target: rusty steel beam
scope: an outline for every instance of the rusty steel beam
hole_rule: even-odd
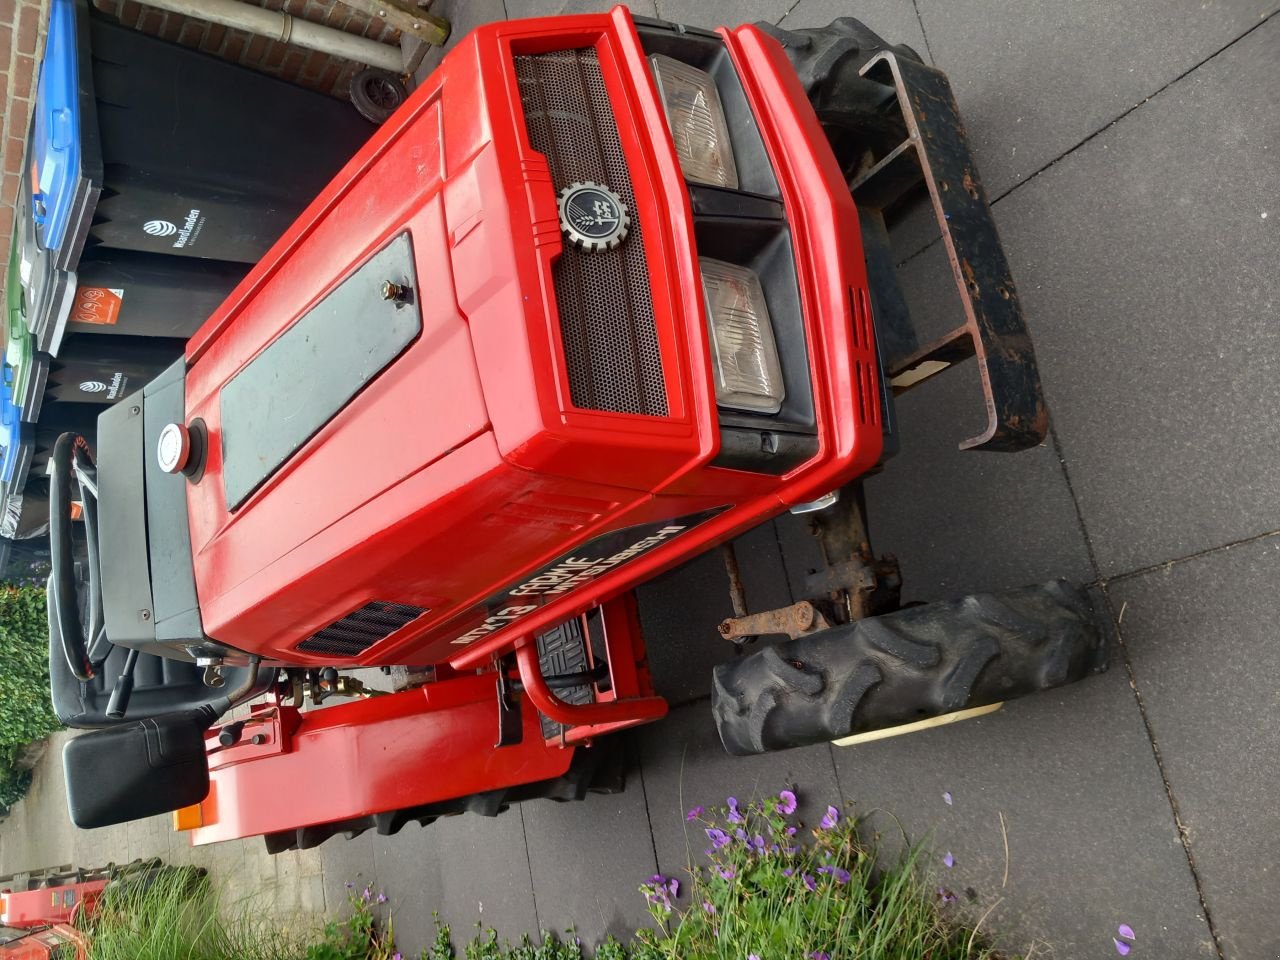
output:
[[[400,30],[404,35],[434,46],[442,46],[450,36],[451,25],[449,20],[428,13],[411,0],[341,0],[348,6],[355,8]]]

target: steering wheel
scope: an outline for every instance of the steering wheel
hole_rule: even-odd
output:
[[[51,459],[53,468],[50,485],[50,525],[51,571],[48,587],[51,644],[59,647],[72,674],[84,683],[94,678],[112,648],[105,632],[102,596],[98,534],[96,468],[85,438],[65,432],[56,441]],[[88,551],[88,623],[82,623],[72,538],[71,493],[73,482],[79,491]]]

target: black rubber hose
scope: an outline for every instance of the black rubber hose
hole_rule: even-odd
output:
[[[76,595],[71,524],[71,483],[73,450],[79,438],[73,433],[63,433],[56,441],[52,456],[53,471],[50,483],[50,527],[51,575],[49,583],[51,594],[51,612],[57,619],[57,629],[50,632],[56,634],[71,673],[80,681],[89,681],[94,675],[88,661]]]

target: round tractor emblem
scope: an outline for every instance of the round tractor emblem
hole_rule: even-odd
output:
[[[565,187],[559,194],[560,226],[570,242],[588,253],[616,249],[628,235],[631,222],[627,207],[619,195],[606,187],[590,182],[578,182]]]
[[[177,232],[178,228],[174,223],[166,220],[152,220],[146,222],[143,226],[144,232],[151,236],[160,237],[167,237],[172,235]]]
[[[84,393],[93,394],[99,394],[108,391],[108,385],[104,382],[93,380],[87,380],[79,383],[79,390]]]

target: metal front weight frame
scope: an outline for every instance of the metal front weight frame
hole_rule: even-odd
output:
[[[885,51],[862,66],[861,76],[874,82],[894,85],[907,137],[850,183],[864,228],[864,245],[888,244],[884,208],[898,201],[914,184],[924,181],[965,313],[963,324],[924,346],[918,345],[899,290],[897,304],[879,304],[883,312],[876,324],[901,332],[885,361],[895,394],[902,392],[959,361],[975,356],[989,418],[985,431],[962,442],[961,448],[1014,451],[1038,445],[1047,433],[1048,419],[1035,358],[1016,290],[969,148],[964,128],[947,77],[941,71]],[[873,255],[883,257],[888,252],[882,248]]]
[[[842,17],[823,30],[769,31],[781,42],[798,73],[848,179],[857,204],[882,362],[895,396],[964,360],[975,358],[987,412],[986,429],[959,444],[962,449],[1016,451],[1041,444],[1048,430],[1048,417],[1035,358],[1018,297],[946,74],[921,62],[909,47],[891,47],[856,19]],[[926,199],[933,213],[958,291],[964,321],[945,334],[921,345],[902,293],[885,218],[900,218],[913,203]]]

